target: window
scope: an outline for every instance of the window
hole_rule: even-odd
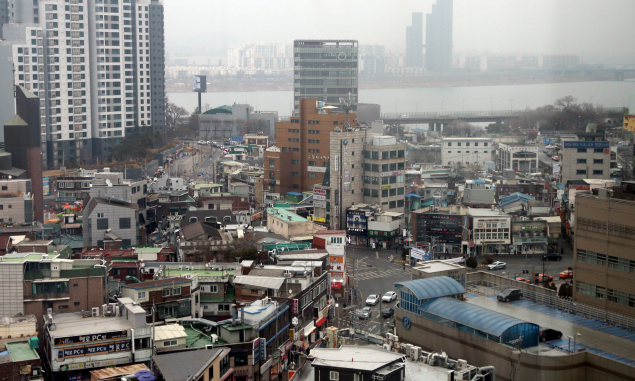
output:
[[[577,159],[577,164],[586,164],[587,162],[587,160],[585,159]]]
[[[603,153],[604,151],[604,149],[602,148],[595,148],[594,151],[594,153]],[[585,151],[586,153],[586,150]]]
[[[585,170],[576,170],[576,174],[579,175],[586,175],[587,173],[587,171]]]
[[[308,178],[316,178],[316,173],[309,173],[308,176]]]
[[[292,177],[299,177],[299,172],[292,172]]]
[[[449,147],[453,146],[452,145],[452,142],[448,142],[447,145]]]
[[[597,286],[589,283],[577,281],[576,284],[576,293],[593,297],[600,299],[604,299],[607,290],[603,287]]]
[[[635,308],[635,295],[620,291],[609,289],[607,291],[607,300],[611,302],[619,304],[630,307]]]
[[[144,291],[140,292],[138,292],[137,299],[145,299],[146,297],[146,292]]]
[[[603,170],[593,170],[593,175],[603,175]]]
[[[589,251],[580,249],[577,249],[577,258],[579,261],[594,265],[605,267],[607,263],[607,258],[606,254],[602,254]]]
[[[213,372],[214,374],[213,370],[214,368],[212,364],[208,370],[208,378],[209,380],[213,380],[214,379]]]
[[[106,218],[98,218],[97,221],[97,230],[104,230],[108,229],[108,219]]]
[[[299,164],[299,160],[292,160],[292,164],[294,165],[298,165]]]
[[[316,162],[314,161],[309,161],[308,164],[310,166],[316,166]]]
[[[178,340],[167,340],[163,342],[163,347],[174,346],[178,345]]]
[[[635,261],[627,259],[614,256],[608,256],[608,267],[612,269],[630,273],[635,273]]]
[[[383,153],[382,151],[382,160],[390,158],[389,157],[389,153],[388,151],[384,151]]]
[[[131,223],[130,218],[120,218],[119,221],[119,228],[122,229],[130,229],[131,225]]]
[[[175,287],[172,292],[173,295],[181,295],[181,287]]]
[[[593,162],[595,164],[603,164],[603,159],[594,159]]]
[[[68,305],[59,305],[58,308],[59,309],[61,310],[68,309]]]
[[[585,153],[587,152],[587,148],[577,148],[577,152],[580,153]]]
[[[171,292],[169,288],[167,288],[162,290],[162,296],[165,297],[169,297]]]
[[[334,371],[330,371],[329,376],[330,374],[329,379],[332,381],[339,381],[339,372]]]

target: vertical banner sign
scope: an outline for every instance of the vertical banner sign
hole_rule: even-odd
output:
[[[260,338],[260,358],[262,359],[266,359],[266,339],[264,338]]]
[[[292,314],[298,314],[298,299],[292,299]]]
[[[339,155],[334,155],[334,172],[338,172],[339,170]]]

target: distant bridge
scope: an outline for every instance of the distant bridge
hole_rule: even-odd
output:
[[[490,110],[486,111],[466,111],[422,112],[381,113],[381,120],[386,124],[423,124],[428,123],[430,126],[429,131],[442,131],[442,126],[457,120],[467,122],[495,122],[518,117],[526,110]],[[612,113],[623,113],[624,107],[609,107],[603,109],[607,112]]]

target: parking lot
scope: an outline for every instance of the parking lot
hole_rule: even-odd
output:
[[[573,258],[572,254],[564,254],[561,261],[542,261],[541,255],[525,256],[520,255],[514,256],[495,256],[493,260],[507,263],[506,269],[491,270],[483,269],[483,271],[487,271],[497,275],[513,279],[516,277],[531,278],[532,268],[534,273],[543,273],[543,268],[545,274],[553,276],[553,282],[558,286],[565,281],[559,278],[559,273],[573,266]],[[522,274],[525,269],[529,270],[527,274]],[[479,261],[483,259],[479,258]]]

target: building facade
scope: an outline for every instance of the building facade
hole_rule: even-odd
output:
[[[577,193],[575,200],[574,280],[574,300],[583,303],[609,311],[631,316],[635,316],[635,243],[635,224],[630,216],[635,210],[635,204],[632,200],[635,193],[635,183],[624,181],[620,187],[615,187],[612,194],[601,189],[592,193]]]
[[[300,115],[300,98],[316,98],[320,101],[341,108],[340,97],[346,97],[349,93],[353,98],[352,111],[356,110],[356,106],[358,94],[358,40],[294,40],[294,115]]]
[[[0,180],[0,223],[10,223],[29,224],[34,221],[33,214],[34,210],[33,197],[30,178],[25,180]]]
[[[40,124],[46,147],[48,168],[55,168],[71,163],[90,160],[94,157],[109,157],[113,147],[135,127],[149,127],[154,132],[165,133],[164,47],[163,4],[158,0],[124,0],[122,4],[111,6],[95,0],[80,3],[66,4],[53,1],[36,2],[17,0],[11,2],[16,12],[11,13],[8,35],[12,47],[11,51],[4,51],[5,58],[12,61],[15,67],[14,82],[33,92],[40,102]]]
[[[423,67],[423,13],[417,12],[412,12],[412,25],[406,27],[406,51],[405,66],[412,67]]]
[[[605,179],[610,177],[610,142],[606,141],[602,132],[585,132],[576,134],[577,140],[564,141],[562,151],[562,162],[561,169],[562,183],[571,180],[594,179]]]
[[[516,171],[530,173],[534,173],[539,170],[538,165],[538,153],[540,148],[536,145],[515,144],[507,143],[499,143],[497,162],[497,168],[500,172],[506,169],[511,169]]]
[[[290,191],[299,192],[312,190],[314,185],[323,183],[324,177],[331,158],[330,147],[330,133],[337,128],[343,128],[347,115],[343,113],[333,113],[328,109],[321,108],[317,98],[302,98],[300,104],[299,115],[291,118],[287,121],[277,123],[277,131],[276,135],[278,152],[270,146],[265,152],[265,178],[269,185],[271,193],[285,194]],[[349,124],[355,128],[355,114],[349,114]]]
[[[443,138],[441,141],[441,155],[442,165],[452,165],[465,166],[472,165],[483,166],[485,162],[492,160],[493,146],[493,140],[490,138]]]

